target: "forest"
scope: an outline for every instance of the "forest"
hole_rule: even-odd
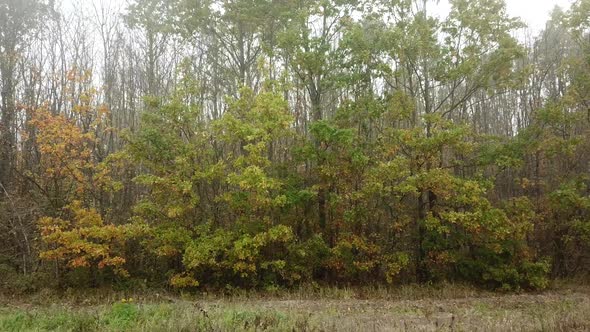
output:
[[[75,289],[114,287],[184,291],[243,289],[293,289],[303,285],[354,286],[371,284],[396,287],[409,284],[458,283],[495,291],[533,291],[546,289],[554,280],[590,276],[590,0],[576,0],[568,9],[555,8],[543,30],[533,33],[520,18],[509,16],[504,0],[451,0],[449,15],[437,15],[434,0],[136,0],[121,4],[121,9],[87,0],[67,10],[52,0],[0,0],[0,289],[30,293],[44,288]]]

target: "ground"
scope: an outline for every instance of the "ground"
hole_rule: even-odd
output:
[[[503,294],[477,291],[467,287],[445,285],[428,287],[407,286],[391,289],[354,290],[348,289],[307,289],[288,293],[264,294],[243,292],[227,296],[204,294],[164,295],[154,292],[145,293],[115,292],[66,292],[59,295],[43,293],[21,297],[6,295],[0,298],[0,331],[269,331],[590,331],[590,286],[574,286],[562,287],[541,293]]]

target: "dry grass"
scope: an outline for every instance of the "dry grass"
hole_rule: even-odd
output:
[[[153,292],[146,294],[126,294],[104,291],[83,295],[76,292],[61,294],[58,301],[54,294],[48,292],[21,299],[2,297],[0,303],[0,331],[265,331],[557,331],[590,331],[590,286],[560,286],[541,294],[498,294],[478,291],[469,287],[452,285],[435,286],[407,286],[391,289],[378,288],[344,289],[311,287],[289,292],[276,291],[263,293],[235,292],[231,296],[206,294],[176,296],[164,295]],[[120,300],[134,296],[132,303],[124,303]]]

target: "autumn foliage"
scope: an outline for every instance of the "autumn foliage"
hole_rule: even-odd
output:
[[[293,287],[303,284],[347,285],[464,282],[491,289],[534,290],[547,288],[552,278],[590,274],[590,88],[589,1],[578,0],[568,12],[556,11],[542,34],[528,46],[514,37],[523,24],[508,15],[502,0],[451,0],[448,18],[433,17],[425,1],[205,1],[197,7],[190,1],[134,0],[122,19],[128,29],[119,29],[105,13],[97,33],[102,35],[104,61],[95,66],[87,39],[77,33],[60,60],[0,56],[2,94],[0,138],[0,196],[0,239],[11,243],[0,254],[0,267],[63,286],[164,287],[177,290]]]

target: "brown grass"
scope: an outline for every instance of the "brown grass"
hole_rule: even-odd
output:
[[[557,283],[551,291],[535,294],[502,294],[479,291],[466,286],[449,285],[427,286],[406,286],[394,288],[363,288],[347,289],[308,287],[293,291],[248,292],[235,290],[231,295],[199,293],[176,296],[156,292],[127,294],[119,292],[96,290],[84,294],[72,291],[57,295],[49,291],[18,299],[5,296],[0,298],[0,331],[235,331],[416,331],[590,331],[590,286]]]

